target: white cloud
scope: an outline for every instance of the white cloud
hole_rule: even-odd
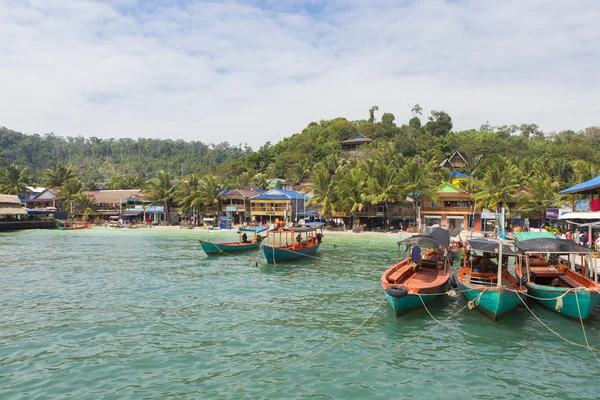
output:
[[[352,119],[366,118],[368,109],[376,103],[382,112],[394,112],[399,123],[409,120],[409,104],[420,103],[426,110],[443,109],[452,115],[456,129],[469,129],[489,121],[493,124],[538,123],[544,130],[579,129],[599,124],[596,96],[600,85],[600,57],[596,49],[600,33],[595,24],[600,17],[600,5],[591,0],[551,3],[544,1],[416,1],[392,2],[326,1],[178,2],[158,2],[125,0],[93,1],[57,0],[18,1],[0,0],[0,125],[25,132],[106,137],[168,137],[207,142],[249,143],[256,148],[268,140],[275,142],[304,128],[310,122],[342,116]]]

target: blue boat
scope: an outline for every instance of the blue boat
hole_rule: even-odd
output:
[[[569,240],[553,238],[536,238],[517,242],[515,246],[525,255],[525,266],[517,266],[517,272],[526,283],[529,293],[539,304],[553,311],[571,318],[580,319],[586,319],[600,302],[600,286],[597,282],[597,272],[594,268],[594,262],[590,256],[594,250],[578,245]],[[576,272],[577,259],[583,261],[587,258],[579,267],[582,271]],[[548,255],[548,257],[540,257],[541,253]],[[596,277],[594,281],[590,276]]]
[[[296,259],[302,257],[309,257],[315,255],[320,245],[323,235],[317,232],[317,228],[309,226],[302,227],[280,228],[269,231],[266,240],[264,240],[261,247],[264,255],[268,263],[274,263]]]
[[[267,230],[267,228],[259,225],[258,227],[242,228],[238,230],[239,241],[223,242],[214,242],[200,239],[199,241],[202,248],[207,255],[212,255],[229,254],[233,252],[237,252],[247,250],[256,249],[260,247],[263,237],[257,234]],[[248,233],[253,235],[252,239],[248,239]]]
[[[383,273],[381,279],[386,299],[395,312],[396,316],[400,316],[412,310],[420,308],[438,298],[446,291],[447,284],[451,276],[451,256],[448,250],[450,243],[450,233],[446,230],[439,228],[430,228],[425,233],[412,236],[398,243],[398,252],[399,256],[401,246],[412,246],[409,256],[388,269]],[[421,255],[421,248],[426,248],[425,254]]]
[[[508,263],[509,257],[515,257],[519,255],[509,247],[500,242],[482,239],[473,239],[468,241],[468,245],[464,254],[463,265],[457,273],[456,278],[458,288],[474,307],[476,307],[496,322],[501,316],[516,308],[526,296],[527,290],[523,282],[508,271]]]

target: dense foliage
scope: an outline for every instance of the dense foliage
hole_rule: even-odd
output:
[[[353,214],[368,204],[383,204],[388,213],[388,203],[410,197],[418,205],[422,197],[435,197],[435,186],[450,179],[448,170],[438,167],[439,163],[458,150],[469,163],[459,171],[471,176],[465,188],[474,194],[479,204],[493,210],[509,204],[540,213],[559,202],[559,190],[600,175],[600,127],[591,127],[579,132],[570,131],[544,133],[534,124],[494,127],[487,124],[477,129],[454,131],[451,116],[444,111],[433,111],[422,125],[422,108],[416,104],[408,124],[397,125],[394,114],[383,113],[379,122],[376,117],[377,105],[370,108],[367,120],[349,121],[343,118],[310,123],[302,132],[291,136],[274,145],[268,142],[256,151],[223,143],[215,146],[197,142],[145,139],[133,139],[62,138],[52,135],[24,135],[4,128],[0,129],[0,186],[12,192],[20,191],[24,183],[36,183],[62,188],[71,201],[84,201],[75,195],[84,187],[95,189],[100,181],[112,189],[145,187],[147,192],[155,201],[176,202],[186,210],[215,209],[219,190],[249,187],[265,188],[267,180],[274,178],[286,179],[292,185],[301,184],[314,195],[311,203],[320,205],[323,215],[330,215],[335,211],[345,211]],[[342,152],[340,142],[361,133],[374,141],[363,146],[355,153]]]

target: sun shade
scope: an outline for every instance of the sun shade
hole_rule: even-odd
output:
[[[500,244],[499,242],[483,239],[469,239],[468,243],[471,250],[479,251],[487,253],[498,253],[499,251]],[[507,245],[502,244],[502,251],[503,255],[510,256],[515,256],[518,254]]]
[[[267,230],[268,228],[264,226],[256,226],[258,227],[240,228],[238,231],[239,233],[244,232],[248,232],[259,233]]]
[[[515,245],[521,252],[526,253],[537,252],[560,253],[565,254],[570,253],[574,253],[578,254],[583,253],[592,253],[594,250],[577,244],[570,240],[554,238],[540,238],[536,239],[531,239],[514,243]]]
[[[426,248],[436,248],[440,247],[444,248],[448,248],[450,244],[450,231],[440,228],[428,228],[424,233],[415,235],[401,241],[397,243],[402,244],[409,246],[415,246],[415,245]]]

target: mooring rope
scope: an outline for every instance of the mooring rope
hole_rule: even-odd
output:
[[[351,332],[337,341],[321,350],[318,351],[293,363],[278,369],[272,371],[268,373],[257,378],[247,380],[233,387],[226,391],[221,393],[212,399],[213,400],[217,399],[236,390],[246,384],[252,382],[257,382],[262,380],[269,376],[297,365],[302,363],[334,347],[338,345],[344,341],[355,333],[370,319],[386,300],[386,298],[384,297],[365,320],[359,325]]]
[[[474,307],[479,306],[480,300],[483,294],[487,289],[487,287],[484,287],[484,288],[475,299],[471,300],[470,299],[467,303],[468,308],[471,309],[476,308]]]
[[[329,371],[319,375],[315,375],[299,382],[279,387],[276,389],[283,389],[305,383],[317,379],[321,378],[330,374],[355,365],[378,358],[384,355],[403,347],[408,344],[413,342],[434,330],[443,325],[464,310],[468,306],[466,305],[447,318],[438,322],[438,323],[420,334],[390,349],[381,352],[373,356],[368,357]],[[269,389],[252,396],[256,396],[260,397],[274,389]],[[245,396],[242,400],[247,398],[250,396]]]
[[[575,292],[576,300],[578,309],[579,317],[583,333],[583,334],[587,347],[592,353],[598,362],[600,362],[600,360],[592,349],[589,343],[585,329],[584,324],[583,318],[582,318],[578,296],[577,292]]]
[[[562,336],[558,333],[553,330],[547,325],[529,308],[524,299],[520,296],[519,297],[519,298],[523,304],[528,310],[535,318],[536,320],[552,333],[563,340],[564,341],[574,346],[585,348],[591,351],[596,352],[600,352],[600,349],[598,349],[586,346],[569,340]]]

